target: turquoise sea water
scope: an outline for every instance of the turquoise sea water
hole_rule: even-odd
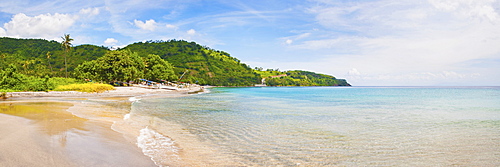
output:
[[[237,161],[241,164],[251,166],[425,166],[500,166],[500,87],[262,87],[260,88],[211,88],[210,93],[174,98],[143,99],[137,103],[133,103],[131,114],[156,118],[181,127],[193,138],[207,145],[207,149],[216,149],[223,162]],[[164,148],[156,147],[150,149],[169,149],[170,154],[176,154],[184,146],[173,147],[167,144]],[[167,128],[156,127],[156,131],[166,136],[170,136]],[[181,139],[171,138],[174,142]]]

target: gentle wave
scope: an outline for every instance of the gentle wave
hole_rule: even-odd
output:
[[[217,158],[220,163],[237,162],[245,166],[292,166],[296,165],[309,166],[413,166],[498,166],[498,162],[495,156],[499,147],[498,143],[499,135],[496,130],[500,124],[497,116],[500,109],[498,91],[493,89],[417,88],[353,88],[343,89],[318,87],[303,88],[215,88],[208,94],[178,98],[148,99],[137,105],[138,113],[178,124],[185,131],[164,130],[162,124],[154,124],[158,131],[173,137],[185,148],[181,156],[187,162],[192,159],[186,156],[192,147],[185,147],[186,138],[182,138],[186,132],[193,135],[209,148],[217,150],[216,154],[222,155]],[[210,164],[208,155],[200,164]]]
[[[129,114],[125,114],[123,120],[126,120],[130,119],[130,112]]]
[[[140,130],[140,134],[137,138],[137,146],[142,149],[142,151],[145,155],[150,157],[154,161],[157,166],[163,166],[167,164],[172,164],[170,165],[176,164],[180,162],[180,158],[178,154],[180,147],[175,146],[175,142],[171,139],[147,127]]]
[[[132,103],[140,101],[142,99],[139,99],[135,97],[131,97],[130,96],[129,101],[131,101]]]

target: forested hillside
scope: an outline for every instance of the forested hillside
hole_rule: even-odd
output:
[[[264,71],[258,71],[265,80],[266,85],[271,86],[352,86],[344,79],[338,79],[333,76],[306,71],[297,70],[281,72],[276,70],[269,70]]]
[[[241,63],[238,59],[231,57],[229,53],[208,48],[195,43],[181,40],[171,40],[169,41],[151,41],[143,43],[141,42],[129,45],[122,49],[128,49],[139,54],[142,57],[149,54],[153,54],[158,55],[172,64],[177,75],[185,74],[181,81],[188,82],[221,86],[251,86],[260,82],[260,78],[248,65]]]
[[[216,50],[191,42],[180,40],[137,42],[116,51],[112,51],[108,48],[91,45],[83,45],[66,47],[57,41],[49,41],[41,39],[18,39],[2,37],[0,41],[0,90],[49,90],[57,83],[70,83],[79,82],[85,79],[91,79],[96,82],[108,82],[138,80],[144,78],[151,80],[164,80],[221,86],[251,86],[261,83],[261,79],[265,77],[268,86],[350,86],[346,81],[331,76],[304,71],[286,71],[288,72],[254,70],[236,58],[225,52]],[[270,77],[276,74],[284,74],[288,76],[276,77]]]
[[[61,47],[61,43],[54,41],[49,41],[41,39],[17,39],[4,37],[0,39],[0,68],[7,68],[9,64],[15,65],[20,73],[28,75],[40,76],[42,77],[47,75],[51,77],[65,77],[64,52]],[[71,52],[68,53],[68,60],[67,60],[70,77],[75,77],[72,72],[77,66],[85,61],[94,60],[104,55],[109,49],[92,45],[80,45],[72,48]]]

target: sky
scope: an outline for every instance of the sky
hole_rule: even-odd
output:
[[[192,41],[213,49],[225,51],[252,67],[261,67],[265,69],[294,70],[305,70],[332,75],[338,78],[344,78],[353,85],[358,86],[500,86],[500,0],[250,0],[62,0],[0,0],[0,36],[19,38],[38,38],[60,41],[63,34],[70,34],[74,40],[73,45],[88,44],[111,47],[122,47],[139,41],[174,39]]]

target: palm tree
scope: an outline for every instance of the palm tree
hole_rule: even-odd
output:
[[[68,70],[67,63],[67,57],[68,53],[71,49],[72,44],[70,43],[75,39],[70,38],[70,35],[69,34],[65,34],[63,35],[65,36],[61,37],[63,41],[62,42],[61,44],[62,48],[65,52],[64,58],[65,60],[65,73],[66,71],[65,75],[67,79],[68,76],[68,73],[67,68]]]
[[[52,71],[53,73],[52,67],[50,63],[50,60],[51,54],[49,50],[46,54],[48,61],[47,59],[48,63],[48,67],[50,68],[52,74]]]

